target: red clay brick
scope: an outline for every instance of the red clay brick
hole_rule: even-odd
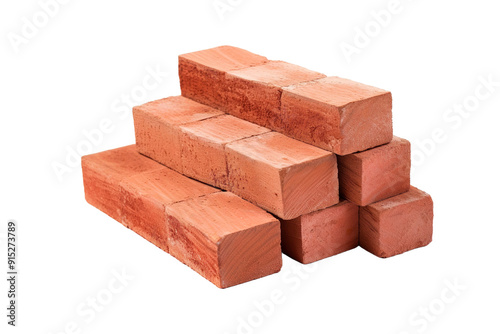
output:
[[[82,157],[82,166],[85,195],[87,202],[121,223],[120,189],[119,185],[122,180],[128,177],[144,172],[158,170],[164,168],[154,161],[138,154],[135,145],[132,145],[121,148],[85,156]]]
[[[306,264],[330,257],[354,248],[358,246],[358,206],[346,200],[342,200],[339,204],[328,208],[304,215],[292,220],[281,220],[281,232],[283,253],[300,262]]]
[[[133,230],[147,240],[164,250],[168,252],[167,218],[165,208],[168,205],[189,199],[199,197],[221,191],[209,186],[188,178],[172,170],[161,166],[161,169],[150,172],[141,173],[135,176],[127,178],[120,183],[120,198],[122,209],[122,214],[121,221],[127,227]]]
[[[430,195],[412,186],[410,191],[373,204],[360,208],[360,234],[359,236],[360,246],[377,256],[384,258],[394,256],[416,248],[426,246],[432,241],[433,227],[433,202]]]
[[[137,149],[143,154],[177,171],[182,172],[180,162],[181,147],[180,146],[179,135],[180,135],[178,126],[184,124],[205,119],[223,114],[224,113],[181,96],[177,96],[151,102],[133,108]]]
[[[239,48],[228,46],[223,46],[205,50],[186,54],[179,56],[179,73],[182,95],[202,103],[218,108],[226,107],[225,98],[229,88],[226,82],[226,72],[263,64],[267,62],[267,58],[254,54]]]
[[[342,156],[338,156],[338,160],[340,191],[341,196],[360,206],[365,206],[402,193],[409,191],[410,187],[410,173],[411,161],[410,142],[404,139],[396,137],[389,143],[363,152]]]
[[[232,192],[278,216],[283,219],[293,219],[299,216],[334,205],[339,203],[338,188],[337,164],[335,155],[310,145],[305,144],[275,132],[271,132],[231,143],[226,146],[226,151],[229,174],[229,188]]]
[[[175,257],[193,269],[220,288],[225,288],[265,276],[279,271],[282,264],[279,221],[273,217],[233,194],[225,192],[213,194],[171,205],[166,210],[168,217],[170,253]]]
[[[229,90],[226,94],[225,104],[221,109],[235,116],[280,132],[283,130],[281,103],[282,87],[288,86],[325,77],[325,75],[317,72],[311,71],[299,66],[280,61],[271,61],[262,65],[231,71],[227,73],[227,83]]]
[[[188,124],[181,126],[181,148],[182,170],[184,175],[188,176],[220,188],[228,189],[227,174],[227,167],[225,155],[225,148],[226,144],[245,138],[264,133],[271,131],[270,130],[229,115],[220,116]]]
[[[164,250],[168,252],[165,205],[219,191],[221,191],[181,175],[138,153],[135,145],[124,147],[87,156],[82,158],[82,165],[86,198],[89,203]]]
[[[281,269],[280,222],[271,215],[231,193],[225,193],[179,174],[139,154],[133,145],[84,157],[82,161],[86,197],[89,203],[104,211],[154,244],[175,256],[218,286],[224,288],[274,273]]]
[[[202,120],[177,124],[166,117],[171,115],[166,111],[162,119],[158,121],[151,118],[137,121],[140,115],[146,115],[150,112],[137,108],[134,114],[136,121],[136,129],[142,129],[137,141],[142,143],[140,152],[162,163],[175,170],[200,181],[228,190],[285,219],[291,219],[338,203],[338,184],[336,158],[332,153],[292,139],[278,133],[270,134],[268,129],[256,125],[228,115],[218,115]],[[228,162],[228,147],[233,145],[239,153],[233,156],[232,165]],[[147,132],[151,127],[147,122],[159,122],[158,132],[154,134]],[[170,142],[166,140],[158,141],[155,136],[161,134],[164,138],[176,138]],[[234,182],[228,182],[228,171],[233,168]],[[169,150],[170,154],[159,154],[161,146],[169,146],[163,152]],[[261,182],[271,182],[263,188],[259,186]],[[254,161],[255,149],[260,160]],[[184,98],[177,106],[183,105],[186,99]],[[158,147],[158,150],[144,148]],[[186,108],[190,114],[192,109]],[[250,146],[247,151],[246,145]],[[266,134],[270,136],[261,137]]]
[[[393,136],[392,131],[392,98],[391,93],[383,90],[337,77],[329,77],[284,88],[281,101],[284,126],[283,133],[291,137],[335,153],[339,155],[344,155],[364,150],[390,142]]]

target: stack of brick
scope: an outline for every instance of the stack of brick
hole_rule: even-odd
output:
[[[379,257],[389,257],[429,244],[432,238],[433,203],[429,195],[410,186],[410,142],[392,135],[392,96],[389,92],[341,78],[331,77],[280,61],[273,61],[238,48],[225,46],[179,56],[179,73],[182,95],[152,102],[133,108],[136,145],[83,157],[82,164],[86,197],[88,202],[192,268],[219,287],[227,287],[278,272],[282,264],[281,252],[303,263],[311,263],[360,246]]]

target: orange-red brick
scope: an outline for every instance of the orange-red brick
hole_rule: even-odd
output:
[[[365,206],[375,202],[409,191],[410,187],[410,175],[411,161],[410,142],[404,139],[396,137],[389,143],[363,152],[338,157],[340,192],[341,196],[361,206]]]
[[[225,154],[225,146],[230,143],[239,140],[271,131],[270,130],[229,115],[222,115],[197,122],[186,124],[181,126],[181,150],[182,170],[183,174],[201,181],[223,189],[228,189],[228,183],[227,166]]]
[[[233,194],[226,192],[221,192],[171,205],[167,209],[169,232],[169,242],[171,254],[219,287],[224,288],[262,277],[279,271],[282,264],[279,221],[267,213]]]
[[[260,135],[234,142],[226,146],[229,175],[229,189],[234,193],[252,202],[283,219],[293,219],[299,216],[334,205],[339,202],[338,187],[338,174],[336,157],[331,153],[295,140],[275,132]]]
[[[226,95],[225,104],[222,110],[237,117],[244,119],[280,132],[284,130],[283,117],[281,109],[281,104],[282,88],[288,86],[325,77],[325,75],[317,72],[311,71],[299,66],[280,61],[271,61],[262,65],[250,67],[233,71],[229,71],[226,76],[229,89]]]
[[[393,136],[392,129],[392,98],[391,93],[386,91],[349,80],[336,77],[325,78],[284,88],[281,103],[282,112],[285,126],[283,133],[291,137],[333,152],[339,155],[344,155],[364,150],[390,142]]]
[[[432,241],[433,229],[433,202],[430,195],[412,186],[410,191],[370,205],[360,208],[360,234],[359,236],[360,246],[379,257],[385,258],[400,254],[410,250],[428,245]]]
[[[319,210],[309,214],[304,215],[292,220],[281,220],[281,225],[282,245],[283,253],[300,262],[306,264],[330,257],[354,248],[358,246],[358,206],[346,200],[342,200],[339,204],[325,209]]]
[[[264,64],[268,62],[267,58],[252,53],[242,49],[230,46],[223,46],[214,48],[185,54],[179,56],[179,76],[182,95],[199,102],[218,108],[225,110],[226,104],[226,97],[231,88],[227,83],[226,74],[227,72]]]
[[[268,275],[279,271],[281,267],[281,254],[279,221],[271,215],[231,193],[226,193],[181,175],[141,155],[135,149],[135,145],[82,157],[82,164],[86,197],[89,203],[100,209],[148,240],[185,263],[219,287],[224,288]]]
[[[133,108],[136,142],[137,148],[139,152],[174,170],[181,172],[181,153],[179,125],[185,124],[224,114],[222,112],[180,96],[175,96],[151,102]]]

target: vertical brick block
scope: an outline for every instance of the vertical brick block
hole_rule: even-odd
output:
[[[430,195],[412,186],[410,191],[370,205],[365,207],[360,208],[360,246],[377,256],[384,258],[394,256],[416,248],[426,246],[432,241],[433,227],[433,202]]]
[[[279,271],[282,264],[280,241],[280,229],[278,220],[251,204],[230,193],[218,193],[178,203],[167,207],[169,234],[170,253],[182,262],[219,287],[224,288],[262,277]]]
[[[225,154],[225,146],[230,143],[238,140],[268,132],[271,130],[229,115],[220,116],[180,126],[181,132],[181,148],[182,170],[185,175],[215,186],[219,188],[228,189],[227,166]]]
[[[180,132],[178,126],[184,124],[205,119],[224,114],[222,112],[180,96],[176,96],[147,103],[140,106],[134,107],[133,111],[137,149],[143,154],[177,171],[182,172],[180,163],[181,159]]]
[[[331,207],[304,215],[292,220],[281,220],[281,227],[282,245],[283,253],[300,262],[306,264],[330,257],[354,248],[358,246],[358,206],[346,200],[342,200],[339,204]]]
[[[281,107],[281,103],[282,87],[288,86],[325,77],[325,75],[317,72],[311,71],[299,66],[280,61],[271,61],[262,65],[245,68],[227,72],[227,78],[228,92],[226,92],[226,100],[223,110],[232,115],[269,128],[278,131],[282,131],[283,127]]]
[[[334,154],[292,139],[275,132],[260,135],[234,142],[226,146],[226,150],[229,174],[229,189],[234,193],[261,207],[283,219],[293,219],[299,216],[334,205],[339,202],[338,187],[337,162]]]
[[[369,149],[390,142],[393,136],[392,131],[392,97],[390,92],[348,80],[336,77],[329,77],[321,79],[303,83],[284,88],[281,100],[284,126],[283,133],[291,137],[335,153],[339,155],[344,155]]]
[[[341,196],[361,206],[365,206],[405,192],[409,191],[410,185],[411,151],[410,142],[404,139],[394,137],[390,143],[363,152],[342,156],[338,156],[338,160],[340,191]]]
[[[199,102],[217,108],[224,109],[226,107],[225,98],[229,88],[226,79],[226,72],[263,64],[267,62],[267,58],[260,56],[239,48],[228,46],[222,46],[206,50],[186,54],[179,56],[179,73],[182,95]]]
[[[141,173],[160,169],[163,167],[154,161],[138,154],[135,145],[85,156],[82,157],[82,167],[85,195],[87,202],[121,223],[122,209],[120,203],[120,182],[126,178]]]

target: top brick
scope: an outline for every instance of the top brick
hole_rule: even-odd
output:
[[[359,152],[388,143],[392,140],[392,96],[390,92],[380,89],[337,77],[327,77],[323,74],[281,61],[271,61],[265,58],[234,47],[225,46],[179,56],[179,72],[182,95],[225,112],[232,115],[340,155],[344,155]]]
[[[245,50],[230,46],[222,46],[206,50],[185,54],[179,56],[179,73],[182,95],[204,104],[223,109],[224,105],[224,99],[228,90],[225,80],[226,72],[242,69],[267,63],[268,59]]]
[[[82,157],[82,166],[85,191],[85,197],[88,203],[96,207],[116,220],[121,221],[120,198],[115,195],[120,193],[120,189],[119,184],[126,178],[141,173],[154,171],[163,168],[153,160],[138,154],[135,145],[131,145],[122,148],[85,156]]]
[[[336,77],[325,78],[284,88],[281,103],[285,126],[283,133],[291,137],[333,152],[339,155],[344,155],[369,149],[390,142],[393,136],[392,125],[392,96],[390,92],[349,80]]]
[[[320,73],[309,70],[299,66],[280,61],[270,61],[265,64],[246,68],[228,72],[226,78],[229,89],[225,98],[225,106],[222,110],[232,115],[274,130],[280,132],[284,129],[284,120],[281,109],[282,88],[288,86],[310,81],[325,77],[325,75]]]

